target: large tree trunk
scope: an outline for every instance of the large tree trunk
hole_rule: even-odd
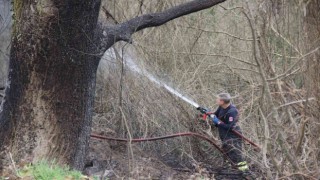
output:
[[[90,134],[95,85],[95,77],[98,64],[103,52],[113,45],[117,40],[131,41],[131,35],[135,32],[150,27],[159,26],[176,18],[211,7],[226,0],[193,0],[171,8],[162,12],[143,15],[117,25],[97,28],[97,22],[101,0],[14,0],[14,7],[15,19],[9,69],[9,78],[4,99],[0,107],[0,162],[5,162],[6,154],[11,153],[15,161],[25,160],[37,161],[41,159],[54,159],[59,162],[80,170],[83,168]]]
[[[2,149],[13,154],[14,161],[25,160],[54,159],[61,163],[65,163],[77,169],[83,169],[85,155],[90,134],[95,85],[96,72],[100,56],[94,56],[96,50],[95,37],[94,33],[96,28],[100,4],[100,0],[86,0],[82,1],[70,0],[55,0],[35,1],[15,0],[14,6],[15,19],[9,69],[9,77],[4,100],[0,110],[0,145]]]
[[[306,9],[305,23],[306,23],[305,27],[307,38],[307,42],[308,42],[306,47],[308,52],[317,48],[319,49],[311,56],[309,56],[309,60],[306,65],[308,69],[306,73],[305,81],[307,92],[307,97],[315,97],[317,101],[313,102],[305,102],[305,110],[308,115],[311,116],[311,120],[309,120],[310,126],[311,131],[309,133],[313,135],[310,138],[309,142],[315,142],[315,147],[320,147],[320,135],[319,133],[320,129],[320,125],[318,124],[320,117],[320,70],[319,72],[320,66],[320,48],[319,50],[320,44],[320,1],[316,0],[312,0],[308,2]],[[320,159],[320,152],[319,150],[315,153],[318,158],[318,162]]]
[[[306,23],[306,33],[308,42],[307,45],[307,51],[310,51],[320,47],[320,1],[316,0],[310,0],[307,5],[305,21]],[[320,86],[319,82],[320,74],[319,67],[320,69],[320,50],[319,50],[311,56],[308,72],[309,77],[306,77],[311,81],[310,83],[312,87],[310,87],[312,91],[313,92],[311,92],[314,97],[319,98],[320,96]]]

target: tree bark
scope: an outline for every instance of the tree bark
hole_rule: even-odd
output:
[[[100,2],[96,0],[87,0],[80,3],[73,1],[28,1],[16,0],[14,4],[15,20],[10,59],[8,83],[0,116],[0,145],[12,154],[15,161],[26,160],[54,159],[60,163],[65,163],[77,169],[82,169],[87,149],[91,126],[91,121],[95,87],[95,81],[96,71],[100,57],[93,56],[96,50],[95,37],[94,33],[96,28]]]
[[[9,68],[9,75],[4,97],[0,107],[0,153],[0,168],[6,161],[6,152],[10,152],[16,162],[23,161],[31,161],[35,162],[42,159],[54,160],[62,164],[67,164],[75,169],[82,170],[84,166],[84,159],[86,155],[90,133],[94,98],[96,73],[99,61],[105,50],[111,47],[116,41],[131,39],[131,35],[135,32],[149,27],[158,26],[178,17],[211,7],[226,0],[195,0],[169,9],[161,13],[147,14],[114,26],[105,27],[97,25],[100,4],[100,0],[44,0],[40,1],[32,0],[14,0],[14,7],[15,18]]]
[[[310,0],[307,5],[306,10],[305,23],[305,27],[307,39],[309,43],[307,45],[307,52],[310,52],[309,51],[320,47],[320,2],[316,0]],[[316,100],[319,100],[320,94],[320,88],[319,84],[320,70],[319,72],[320,64],[320,52],[318,49],[313,55],[309,57],[311,61],[310,62],[308,72],[308,76],[310,77],[306,77],[310,82],[309,87],[312,91],[312,95],[318,99]]]
[[[301,126],[300,139],[297,145],[297,151],[301,151],[303,143],[306,137],[307,137],[304,129],[310,124],[310,128],[309,132],[315,136],[309,138],[309,142],[315,142],[315,147],[320,147],[320,135],[319,133],[320,129],[320,125],[317,124],[320,118],[320,70],[319,72],[320,64],[320,51],[318,50],[307,58],[311,58],[307,61],[306,66],[308,69],[305,76],[305,87],[307,91],[306,97],[306,101],[304,103],[304,111],[305,116],[304,121]],[[316,0],[309,0],[307,6],[306,5],[305,25],[306,39],[307,37],[306,52],[320,47],[320,1]],[[315,101],[311,102],[307,99],[310,97],[315,97]],[[317,150],[316,155],[319,161],[320,154],[320,150]],[[307,116],[312,118],[309,121],[307,118]]]

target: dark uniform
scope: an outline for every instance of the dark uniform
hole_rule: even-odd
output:
[[[234,163],[240,166],[246,166],[246,162],[243,159],[241,151],[242,151],[242,139],[240,138],[235,134],[231,131],[233,129],[241,133],[241,129],[240,128],[237,124],[238,118],[239,120],[239,115],[238,111],[235,106],[231,104],[230,106],[225,109],[221,107],[218,108],[214,113],[217,118],[221,121],[224,122],[217,125],[219,132],[220,139],[222,140],[222,148],[229,157],[233,162]]]

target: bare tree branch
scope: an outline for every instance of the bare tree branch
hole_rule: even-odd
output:
[[[252,13],[247,0],[246,2],[249,12],[247,13],[244,11],[242,11],[248,21],[254,41],[252,41],[253,43],[253,56],[258,66],[261,78],[263,82],[264,89],[266,97],[269,99],[269,103],[271,107],[273,119],[277,122],[275,123],[281,124],[281,119],[275,105],[273,101],[273,97],[272,97],[270,88],[267,80],[266,73],[264,69],[261,61],[261,57],[259,52],[257,42],[256,43],[258,33],[257,32],[256,25],[252,16]],[[279,126],[275,126],[276,131],[278,131],[278,137],[277,139],[278,143],[284,152],[288,160],[291,164],[294,170],[299,170],[299,167],[296,160],[293,155],[289,148],[288,149],[289,146],[286,140],[285,141],[285,136],[283,132],[280,128]]]
[[[217,57],[221,57],[230,58],[230,59],[238,61],[244,63],[248,65],[254,66],[256,67],[257,65],[251,62],[243,60],[239,58],[226,54],[218,54],[202,53],[186,52],[179,52],[173,51],[175,52],[165,51],[152,51],[150,52],[161,53],[165,53],[170,54],[168,53],[176,54],[193,55],[210,56]]]
[[[101,6],[103,7],[101,8],[103,12],[104,12],[106,17],[111,19],[112,20],[114,24],[118,24],[118,22],[114,17],[107,9],[105,6]]]
[[[207,33],[211,33],[222,34],[226,35],[239,40],[248,41],[253,41],[253,39],[247,38],[243,38],[229,33],[224,31],[213,31],[205,29],[194,27],[190,26],[186,27],[185,25],[185,28],[188,28],[202,31]]]
[[[316,100],[316,98],[312,98],[314,97],[310,98],[306,99],[308,100],[304,99],[295,101],[286,103],[281,105],[276,108],[278,109],[286,106],[293,105],[298,103],[302,103],[308,101]]]
[[[110,47],[116,42],[121,40],[131,42],[131,38],[132,34],[136,32],[146,28],[159,26],[179,17],[206,9],[223,2],[226,0],[194,0],[189,2],[176,6],[162,12],[146,14],[132,19],[128,21],[112,26],[107,27],[104,33],[104,38],[105,44],[103,48],[105,51]]]
[[[277,79],[289,76],[294,73],[295,73],[296,70],[294,70],[294,71],[290,73],[291,70],[296,66],[302,63],[302,61],[306,60],[308,59],[304,59],[308,56],[316,52],[318,52],[318,51],[320,48],[320,47],[318,47],[313,50],[309,52],[304,55],[303,55],[290,67],[282,74],[272,78],[266,80],[270,81],[277,80]]]

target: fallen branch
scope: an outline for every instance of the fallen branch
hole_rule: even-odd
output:
[[[300,128],[299,136],[296,148],[295,153],[298,154],[302,144],[305,134],[305,128],[307,123],[309,119],[305,119],[307,120],[303,120]]]
[[[13,168],[16,174],[20,179],[22,177],[19,177],[19,175],[18,170],[14,161],[11,153],[10,152],[6,152],[11,162]]]

